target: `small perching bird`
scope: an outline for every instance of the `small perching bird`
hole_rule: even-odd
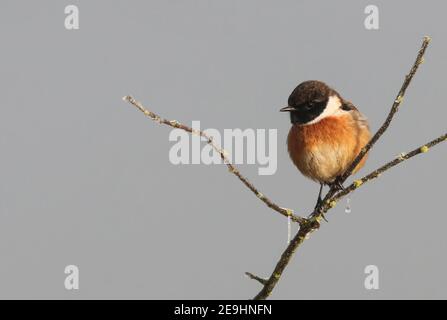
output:
[[[292,125],[287,138],[288,151],[292,161],[303,175],[321,184],[316,208],[321,201],[321,194],[323,185],[331,185],[335,183],[341,188],[337,180],[347,169],[359,152],[368,142],[371,136],[368,124],[366,119],[351,102],[344,100],[339,93],[321,81],[305,81],[298,85],[289,96],[288,105],[279,111],[289,112]],[[352,172],[356,173],[365,164],[366,154]]]

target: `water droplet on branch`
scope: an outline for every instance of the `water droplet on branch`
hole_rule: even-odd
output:
[[[347,197],[346,202],[345,212],[347,213],[351,213],[351,208],[350,201],[351,201],[350,197]]]

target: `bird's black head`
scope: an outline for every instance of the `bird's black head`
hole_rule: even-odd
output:
[[[310,122],[315,119],[324,112],[329,100],[329,97],[333,95],[338,95],[337,93],[323,82],[311,80],[303,82],[296,87],[288,98],[288,106],[281,109],[280,111],[288,111],[290,114],[292,124],[305,124]]]

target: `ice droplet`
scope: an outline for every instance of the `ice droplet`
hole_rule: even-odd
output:
[[[288,230],[287,237],[287,244],[290,244],[291,238],[291,216],[290,214],[287,218],[287,232]]]
[[[346,199],[346,203],[345,212],[347,213],[351,213],[351,208],[350,203],[351,199],[349,197]]]

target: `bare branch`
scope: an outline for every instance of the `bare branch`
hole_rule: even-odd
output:
[[[391,161],[382,166],[370,173],[360,179],[356,180],[350,185],[343,190],[336,194],[331,200],[336,201],[350,193],[365,183],[378,177],[384,172],[406,160],[407,160],[417,155],[428,152],[430,148],[442,142],[447,141],[447,132],[437,138],[407,153],[403,153]]]
[[[401,88],[398,93],[394,101],[390,111],[385,121],[368,143],[361,151],[341,177],[341,182],[343,182],[350,176],[352,172],[366,154],[379,139],[388,128],[394,116],[397,112],[401,103],[402,103],[405,93],[414,76],[418,69],[419,65],[423,63],[424,59],[424,55],[427,48],[431,40],[429,36],[424,37],[422,45],[419,51],[415,61],[408,75],[407,74]]]
[[[263,300],[270,296],[271,293],[280,279],[285,269],[289,263],[294,253],[303,242],[308,238],[308,234],[315,230],[319,228],[319,222],[316,220],[312,220],[307,223],[307,225],[301,226],[299,231],[291,241],[284,252],[282,253],[281,257],[276,265],[274,270],[271,275],[268,279],[263,285],[262,289],[254,298],[254,300]]]
[[[286,217],[290,216],[291,220],[300,224],[305,223],[306,219],[302,217],[295,215],[291,209],[283,208],[279,206],[262,193],[244,176],[240,172],[231,162],[228,158],[228,153],[216,144],[211,136],[200,130],[196,130],[175,120],[168,120],[163,118],[151,111],[147,109],[139,102],[130,96],[126,96],[122,99],[130,103],[154,121],[174,128],[178,128],[193,134],[203,137],[210,146],[217,152],[218,152],[225,165],[228,167],[229,171],[233,174],[247,187],[262,201],[270,208]]]

